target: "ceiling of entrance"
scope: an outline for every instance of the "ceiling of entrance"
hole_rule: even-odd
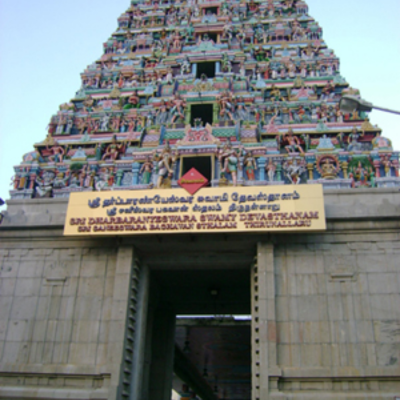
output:
[[[251,314],[250,305],[250,272],[256,252],[256,244],[242,236],[228,235],[171,235],[149,238],[145,240],[136,241],[135,246],[143,263],[147,264],[151,271],[153,293],[157,293],[163,303],[170,303],[177,314],[218,314]]]
[[[210,269],[214,270],[221,269],[237,269],[250,268],[256,254],[257,241],[257,237],[251,234],[244,235],[236,234],[210,234],[196,235],[192,234],[182,235],[175,234],[171,235],[158,235],[146,237],[135,238],[134,245],[137,250],[142,261],[146,263],[151,269],[185,270],[192,269]]]
[[[212,270],[192,269],[189,263],[187,270],[182,270],[178,271],[174,270],[152,271],[152,291],[157,294],[158,299],[162,301],[163,305],[169,304],[176,314],[184,314],[189,315],[198,314],[202,315],[207,314],[216,315],[251,314],[250,305],[250,268],[239,270]]]

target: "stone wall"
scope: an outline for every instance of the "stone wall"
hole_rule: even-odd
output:
[[[35,238],[8,242],[9,249],[4,248],[7,243],[2,242],[0,253],[0,398],[27,397],[52,398],[107,399],[115,397],[122,354],[126,315],[127,294],[132,258],[132,250],[109,245],[87,247],[87,243],[66,243],[56,236],[55,240]]]
[[[353,392],[348,398],[363,398],[365,392],[369,393],[370,398],[382,399],[400,393],[400,285],[400,244],[398,234],[386,232],[379,235],[374,232],[338,233],[329,238],[323,236],[317,243],[281,244],[275,247],[274,258],[276,301],[277,361],[282,370],[282,375],[278,385],[279,390],[290,393],[319,390],[338,392]]]
[[[272,236],[269,241],[259,241],[256,261],[252,269],[252,336],[253,400],[266,399],[372,399],[376,400],[391,399],[400,394],[400,227],[399,192],[388,192],[379,194],[375,191],[353,194],[346,192],[332,192],[325,195],[328,229],[325,233],[298,235],[289,234]]]

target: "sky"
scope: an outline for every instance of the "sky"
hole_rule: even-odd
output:
[[[101,56],[103,44],[117,27],[117,19],[129,6],[129,0],[71,0],[67,2],[20,0],[0,0],[0,198],[8,199],[11,179],[13,175],[13,166],[20,163],[23,155],[33,149],[33,144],[44,140],[47,133],[46,128],[52,115],[56,113],[59,105],[70,100],[80,86],[80,73],[90,64]],[[362,97],[378,106],[400,110],[400,31],[399,26],[400,0],[330,0],[307,0],[311,16],[315,18],[323,29],[325,41],[341,60],[341,73],[353,87],[360,89]],[[400,116],[374,111],[370,116],[371,122],[383,128],[383,136],[391,138],[395,149],[400,150]]]

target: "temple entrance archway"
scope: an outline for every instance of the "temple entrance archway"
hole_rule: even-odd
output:
[[[150,283],[147,326],[144,382],[145,398],[152,400],[166,400],[170,398],[173,381],[175,375],[175,391],[180,389],[176,382],[184,383],[203,400],[229,399],[234,400],[251,400],[251,332],[250,265],[225,267],[218,265],[221,260],[216,260],[215,269],[210,265],[198,265],[188,262],[186,268],[181,269],[179,263],[166,269],[158,267],[153,268],[150,273]]]

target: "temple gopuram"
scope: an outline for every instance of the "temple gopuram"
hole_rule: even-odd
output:
[[[71,192],[118,189],[123,190],[176,187],[180,177],[194,166],[214,187],[227,185],[254,186],[321,183],[326,188],[399,187],[399,153],[394,151],[390,140],[383,137],[379,128],[371,124],[366,113],[344,114],[339,107],[340,97],[345,94],[359,96],[359,91],[351,87],[341,75],[339,59],[323,40],[322,30],[314,19],[308,15],[308,5],[302,1],[225,1],[219,2],[207,1],[176,3],[157,1],[132,1],[131,7],[118,19],[118,28],[104,45],[104,54],[81,74],[82,86],[71,101],[60,106],[58,111],[49,121],[47,139],[35,145],[34,151],[24,155],[22,163],[15,168],[13,199],[49,197],[68,197]]]
[[[377,400],[400,399],[400,203],[399,153],[364,111],[343,112],[339,102],[346,95],[362,99],[341,74],[339,59],[324,41],[321,28],[311,16],[304,0],[132,0],[129,9],[119,17],[117,29],[104,44],[102,56],[82,72],[80,90],[51,117],[44,137],[15,169],[10,199],[0,221],[0,399],[15,400]]]

